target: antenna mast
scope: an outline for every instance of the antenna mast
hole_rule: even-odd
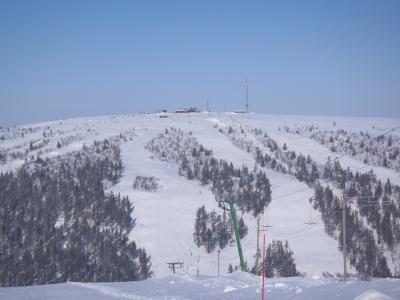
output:
[[[248,80],[246,77],[246,103],[245,105],[247,114],[249,112],[249,108],[248,95]]]

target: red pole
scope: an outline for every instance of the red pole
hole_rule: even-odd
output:
[[[262,300],[266,299],[265,298],[264,293],[264,288],[265,272],[265,241],[266,237],[265,236],[265,232],[263,235],[263,252],[262,259],[263,257],[262,261],[263,265],[262,266]]]

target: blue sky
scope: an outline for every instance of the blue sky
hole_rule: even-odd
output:
[[[250,110],[262,113],[373,116],[400,117],[400,1],[305,1],[72,1],[13,1],[1,0],[0,8],[0,124],[8,125],[78,116],[129,113],[192,106],[204,108],[208,98],[211,109],[217,111],[243,109],[245,92],[245,79],[249,78],[250,96]]]

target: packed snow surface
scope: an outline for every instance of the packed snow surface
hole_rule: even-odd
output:
[[[227,274],[220,277],[200,276],[191,276],[184,274],[176,275],[136,282],[112,283],[69,283],[27,287],[9,288],[0,288],[0,299],[15,300],[27,299],[32,300],[41,300],[45,299],[58,300],[108,300],[126,299],[143,300],[148,299],[163,300],[205,299],[210,300],[235,299],[242,300],[261,299],[261,278],[250,274],[239,271],[232,274]],[[302,278],[284,278],[266,279],[265,286],[265,299],[272,300],[283,300],[287,299],[302,300],[322,299],[327,300],[336,299],[345,300],[349,299],[360,300],[378,300],[400,299],[400,281],[396,279],[383,279],[366,282],[355,281],[343,282],[331,279],[311,278]]]

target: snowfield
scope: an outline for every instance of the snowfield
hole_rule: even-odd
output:
[[[32,300],[42,300],[46,299],[57,300],[104,300],[108,299],[123,300],[127,299],[140,300],[152,299],[157,300],[174,300],[197,299],[212,300],[233,299],[244,300],[261,299],[261,278],[247,273],[238,271],[234,273],[220,277],[200,276],[191,276],[183,274],[137,282],[111,283],[70,283],[28,287],[8,288],[0,288],[0,299],[15,300],[27,299]],[[345,282],[329,279],[316,278],[283,278],[267,279],[265,287],[266,292],[265,299],[272,300],[287,300],[291,299],[300,300],[318,299],[331,300],[335,299],[348,300],[389,300],[400,299],[400,281],[395,279],[383,279],[366,282],[353,281]]]
[[[169,113],[167,118],[161,118],[156,114],[142,114],[71,119],[21,126],[14,130],[22,131],[29,128],[39,128],[35,131],[15,135],[0,141],[0,151],[25,151],[33,140],[43,139],[43,130],[50,132],[47,143],[42,148],[28,152],[33,158],[39,154],[43,158],[78,150],[85,144],[122,134],[128,138],[121,146],[121,154],[124,168],[121,180],[114,186],[110,186],[108,190],[128,196],[135,206],[133,214],[137,224],[131,233],[132,239],[150,255],[155,278],[144,282],[110,283],[71,283],[42,286],[0,289],[0,299],[83,299],[87,300],[96,299],[260,299],[260,278],[246,273],[238,272],[226,276],[229,263],[236,267],[239,263],[236,244],[229,245],[220,251],[221,276],[217,278],[217,249],[208,255],[203,247],[198,248],[193,242],[194,222],[197,209],[204,204],[207,210],[221,212],[209,187],[179,176],[177,166],[156,159],[144,148],[150,140],[169,127],[179,128],[186,132],[190,131],[200,144],[213,151],[214,156],[233,163],[235,167],[247,166],[251,171],[255,164],[253,155],[233,145],[230,139],[217,130],[231,126],[241,126],[247,130],[260,128],[268,133],[281,147],[285,142],[289,149],[308,155],[320,163],[325,163],[329,156],[335,159],[335,154],[316,142],[303,136],[290,134],[280,130],[284,126],[316,125],[323,129],[333,129],[342,128],[367,131],[372,134],[378,134],[399,123],[399,119],[292,116],[278,116],[251,114],[214,113],[178,114]],[[304,223],[309,221],[309,200],[314,191],[296,179],[280,186],[294,177],[267,170],[267,174],[272,186],[272,201],[261,220],[262,224],[273,225],[267,232],[267,243],[273,239],[288,240],[294,255],[298,270],[305,273],[308,278],[267,279],[267,299],[354,299],[361,300],[384,299],[400,299],[400,282],[396,280],[374,280],[370,282],[351,281],[347,283],[319,278],[324,270],[333,273],[342,271],[342,255],[335,240],[326,235],[318,209],[311,212],[317,223],[312,229],[294,234],[284,234],[291,228],[307,228]],[[243,214],[249,232],[242,241],[245,259],[249,267],[253,267],[257,241],[257,220],[250,214]],[[132,186],[136,176],[151,176],[157,179],[160,186],[157,191],[134,190]],[[395,171],[379,167],[371,167],[382,180],[390,179],[393,183],[400,184],[400,176]],[[0,165],[0,171],[12,171],[23,164],[24,160],[17,157]],[[364,163],[349,156],[340,159],[342,166],[354,169],[361,167]],[[167,263],[173,261],[183,262],[185,275],[172,275]],[[59,149],[57,144],[63,137],[67,142]],[[1,133],[8,135],[4,128]],[[400,134],[398,130],[391,134]]]

